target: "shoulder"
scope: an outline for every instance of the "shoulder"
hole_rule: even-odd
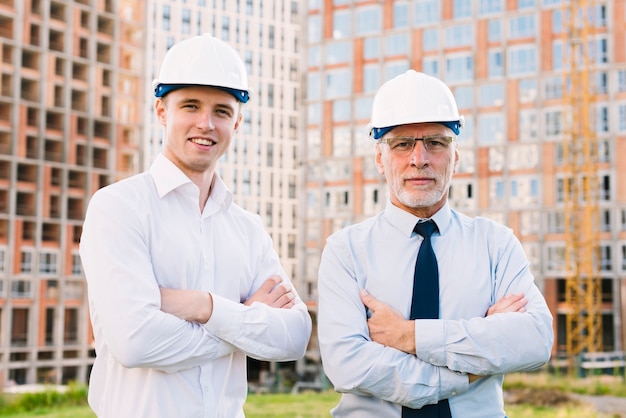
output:
[[[513,230],[507,226],[492,219],[479,216],[472,217],[458,211],[452,210],[452,228],[459,228],[466,233],[470,233],[474,235],[481,236],[497,240],[513,236]]]
[[[148,194],[155,194],[156,192],[151,176],[146,171],[121,180],[106,186],[96,191],[90,199],[90,206],[99,205],[120,204],[124,203],[128,205],[135,203],[145,202]]]

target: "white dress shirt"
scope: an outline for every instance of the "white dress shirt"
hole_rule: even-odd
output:
[[[241,303],[254,293],[270,275],[278,274],[291,283],[281,266],[270,237],[264,230],[259,216],[247,212],[232,202],[232,196],[216,173],[209,200],[201,214],[199,207],[199,188],[165,157],[159,154],[149,171],[108,186],[95,193],[89,204],[80,245],[80,252],[88,284],[88,297],[97,353],[89,384],[89,403],[98,416],[106,418],[243,417],[242,407],[247,394],[246,355],[260,360],[277,361],[295,360],[303,356],[311,333],[311,320],[305,305],[298,297],[292,309],[276,309],[257,302],[248,307]],[[212,294],[214,305],[212,316],[206,324],[188,322],[161,311],[159,287],[203,290]]]
[[[470,218],[445,206],[432,217],[440,230],[430,237],[438,262],[440,281],[440,319],[421,319],[415,321],[416,356],[370,341],[367,323],[367,312],[359,297],[359,290],[364,288],[374,297],[409,317],[412,295],[415,260],[423,238],[413,232],[417,217],[396,207],[389,202],[384,211],[375,217],[337,232],[328,239],[319,270],[318,332],[324,369],[336,390],[343,393],[340,403],[333,411],[333,417],[370,418],[401,417],[401,405],[417,408],[448,398],[453,418],[504,418],[502,387],[503,373],[537,369],[549,359],[553,341],[552,317],[544,298],[534,283],[529,263],[520,244],[510,229],[485,218]],[[505,295],[522,292],[528,300],[525,313],[502,313],[485,317],[488,308]],[[466,373],[490,376],[469,384]]]

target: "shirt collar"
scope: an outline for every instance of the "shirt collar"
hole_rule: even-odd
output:
[[[385,216],[391,224],[409,238],[414,233],[413,230],[417,222],[422,219],[396,206],[388,199],[384,214]],[[443,235],[448,228],[452,217],[451,210],[447,201],[443,207],[430,218],[435,222],[439,231],[439,235]]]
[[[197,188],[189,178],[171,161],[160,152],[155,159],[150,168],[150,173],[153,178],[158,195],[161,198],[170,192],[185,185],[190,184]],[[216,173],[214,177],[213,183],[207,205],[226,208],[232,203],[232,194],[223,181],[220,176]]]

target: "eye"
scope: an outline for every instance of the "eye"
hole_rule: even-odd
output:
[[[423,139],[427,147],[432,148],[443,148],[447,147],[448,143],[447,139],[445,137],[441,136],[436,136],[434,137],[428,137]]]
[[[401,150],[412,149],[414,145],[415,141],[413,138],[395,138],[393,142],[390,144],[392,149]]]

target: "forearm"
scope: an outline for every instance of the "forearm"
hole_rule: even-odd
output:
[[[300,300],[290,309],[273,308],[261,303],[253,303],[250,307],[213,294],[213,314],[204,327],[212,333],[236,347],[251,357],[262,360],[271,361],[287,361],[299,359],[304,355],[311,332],[311,320],[305,305]]]
[[[449,320],[424,320],[416,321],[416,355],[426,361],[458,371],[480,375],[502,374],[511,372],[533,370],[548,362],[552,345],[552,331],[549,318],[542,314],[518,313],[507,313],[484,318],[457,321]]]

